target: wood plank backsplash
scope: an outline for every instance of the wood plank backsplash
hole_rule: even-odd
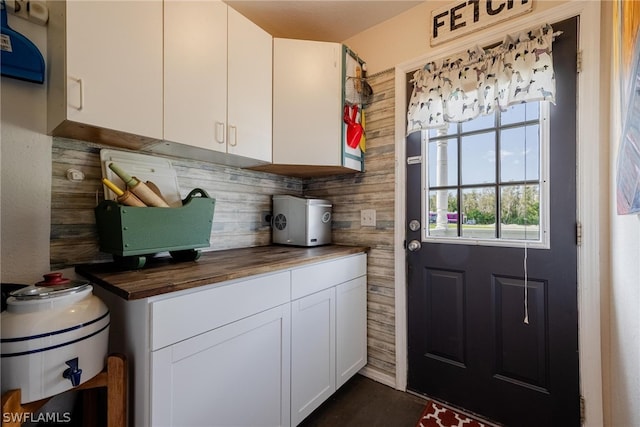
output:
[[[394,267],[395,151],[394,139],[395,107],[394,69],[369,77],[374,94],[374,102],[366,108],[366,153],[364,173],[304,180],[304,194],[326,198],[333,202],[333,221],[332,238],[334,243],[359,245],[370,247],[367,270],[368,290],[368,367],[379,372],[391,381],[395,381],[395,274]],[[376,209],[376,227],[362,227],[360,224],[360,209]]]
[[[271,240],[271,228],[263,223],[263,214],[271,212],[271,195],[276,194],[302,195],[302,179],[251,171],[227,166],[177,158],[169,158],[176,171],[181,194],[183,198],[194,188],[203,188],[216,202],[211,237],[211,250],[269,245]],[[101,180],[100,150],[102,146],[85,142],[61,138],[53,138],[53,176],[51,230],[51,266],[55,269],[79,263],[110,260],[112,256],[99,251],[97,234],[93,209],[104,197]],[[85,174],[85,180],[81,182],[72,182],[66,179],[66,171],[71,168],[79,170]]]
[[[268,245],[271,241],[271,229],[262,222],[263,213],[271,211],[271,196],[275,194],[305,195],[326,198],[333,202],[333,242],[371,247],[368,258],[368,367],[392,382],[395,378],[394,224],[395,173],[394,142],[394,71],[389,71],[370,77],[369,82],[374,90],[374,101],[366,110],[366,155],[365,172],[320,178],[301,179],[179,158],[169,158],[177,172],[182,198],[195,187],[205,189],[216,201],[210,249],[215,250]],[[93,209],[103,198],[101,178],[100,154],[101,145],[57,137],[53,141],[53,165],[51,215],[50,263],[53,270],[79,263],[111,260],[111,255],[101,253],[99,249]],[[376,209],[376,227],[360,227],[360,209]],[[85,173],[85,181],[70,182],[66,177],[67,170],[73,168]]]

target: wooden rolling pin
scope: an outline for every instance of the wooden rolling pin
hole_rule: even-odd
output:
[[[109,180],[107,178],[103,178],[102,181],[105,185],[115,193],[117,197],[117,201],[125,205],[139,207],[146,207],[146,205],[132,193],[127,190],[123,191]]]
[[[160,197],[149,188],[146,184],[131,176],[125,172],[112,162],[109,166],[109,168],[120,177],[130,190],[133,193],[143,202],[148,206],[159,207],[169,207],[169,205]]]

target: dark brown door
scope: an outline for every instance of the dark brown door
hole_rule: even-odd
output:
[[[526,248],[526,277],[524,270],[525,248],[517,245],[499,246],[444,243],[423,238],[420,230],[412,231],[407,223],[407,241],[424,240],[420,249],[407,252],[408,271],[409,389],[455,405],[509,426],[576,426],[580,425],[578,346],[576,216],[576,82],[577,18],[553,24],[554,30],[564,32],[553,44],[554,67],[557,81],[556,105],[550,106],[549,171],[549,249]],[[433,218],[434,214],[423,215],[424,182],[421,164],[407,164],[407,219]],[[423,155],[421,137],[418,131],[407,140],[407,158]],[[455,215],[449,219],[459,226],[477,223],[474,218],[459,218]],[[528,323],[524,323],[525,307],[528,312]]]

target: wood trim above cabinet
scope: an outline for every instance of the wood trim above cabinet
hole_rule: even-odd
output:
[[[298,165],[275,164],[267,164],[247,168],[253,170],[300,178],[315,178],[331,176],[343,174],[355,174],[360,172],[356,170],[340,166]]]
[[[51,133],[52,136],[61,137],[107,145],[112,147],[143,151],[148,147],[161,141],[157,139],[124,132],[76,122],[68,120],[65,120],[56,127]]]

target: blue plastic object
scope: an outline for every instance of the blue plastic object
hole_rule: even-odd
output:
[[[81,380],[82,369],[78,368],[79,361],[77,357],[72,359],[65,362],[65,364],[70,367],[63,372],[63,376],[65,379],[69,379],[74,387],[78,386],[80,384]]]
[[[44,82],[45,70],[45,64],[43,56],[36,46],[29,40],[21,34],[15,31],[8,26],[7,15],[5,0],[1,0],[0,5],[0,74],[4,76],[41,84]]]

